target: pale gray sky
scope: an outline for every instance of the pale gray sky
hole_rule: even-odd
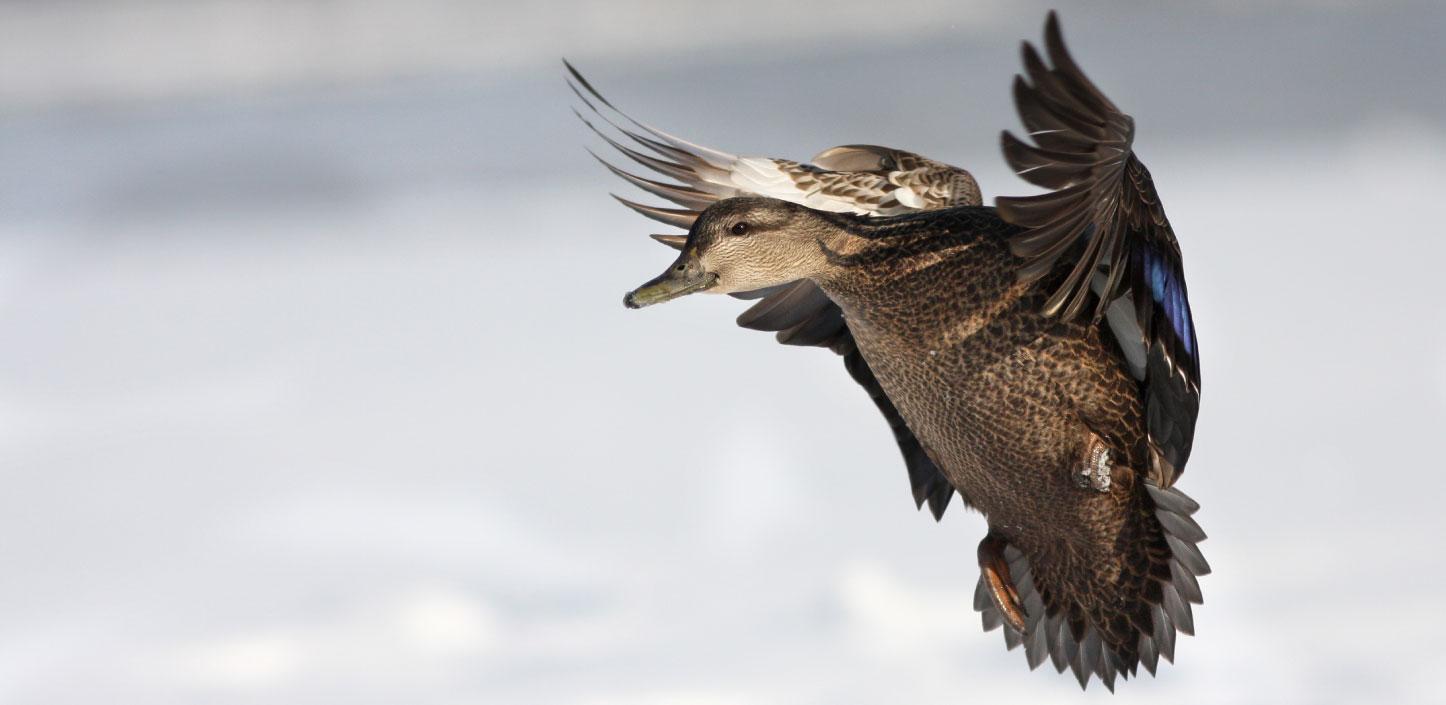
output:
[[[873,140],[926,152],[972,168],[989,197],[1022,191],[997,156],[997,131],[1016,126],[1008,96],[1020,39],[1038,37],[1044,6],[920,4],[899,17],[871,5],[730,4],[732,17],[698,6],[337,2],[0,2],[0,369],[0,556],[0,701],[8,703],[431,703],[736,705],[1081,701],[1074,679],[1028,669],[970,610],[982,518],[953,509],[941,525],[915,510],[887,427],[829,352],[785,348],[732,324],[741,302],[705,296],[633,313],[618,298],[670,258],[644,235],[657,228],[610,201],[618,184],[586,155],[556,57],[571,56],[607,95],[642,119],[731,151],[804,157],[832,144]],[[1211,565],[1196,630],[1159,678],[1123,683],[1113,702],[1326,703],[1446,701],[1434,664],[1443,577],[1440,438],[1446,419],[1446,322],[1439,285],[1446,184],[1446,105],[1439,48],[1446,12],[1433,3],[1215,3],[1186,10],[1116,2],[1061,7],[1066,32],[1082,65],[1139,123],[1139,143],[1181,240],[1201,340],[1205,394],[1195,452],[1181,486],[1200,501]]]

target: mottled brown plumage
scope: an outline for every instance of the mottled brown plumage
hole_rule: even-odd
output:
[[[1202,602],[1196,577],[1210,571],[1196,545],[1205,535],[1190,517],[1198,506],[1172,486],[1188,459],[1199,395],[1199,368],[1179,251],[1147,172],[1131,152],[1132,122],[1093,86],[1068,56],[1052,12],[1045,31],[1050,67],[1026,44],[1025,63],[1031,82],[1015,86],[1021,112],[1038,148],[1006,136],[1006,158],[1027,177],[1057,191],[1032,198],[1000,200],[1000,209],[964,206],[887,217],[825,212],[770,198],[729,198],[708,206],[693,223],[675,266],[627,296],[634,308],[700,290],[765,297],[738,321],[746,327],[778,331],[781,342],[828,347],[845,356],[847,368],[882,409],[907,460],[916,500],[941,513],[953,491],[987,517],[990,530],[978,548],[981,576],[974,601],[988,629],[1002,626],[1010,649],[1023,644],[1031,669],[1049,659],[1059,671],[1070,669],[1083,687],[1093,673],[1109,687],[1142,664],[1153,674],[1160,656],[1173,660],[1175,632],[1194,633],[1190,604]]]
[[[840,307],[865,361],[924,449],[967,503],[986,513],[993,536],[1018,552],[1013,578],[1023,609],[1027,635],[1032,666],[1054,650],[1081,680],[1096,672],[1111,688],[1117,672],[1132,670],[1141,658],[1154,670],[1157,632],[1192,631],[1188,607],[1178,596],[1173,569],[1192,581],[1194,573],[1175,560],[1152,493],[1141,389],[1107,330],[1089,320],[1063,320],[1041,314],[1049,288],[1017,279],[1023,262],[1010,251],[1010,240],[1020,232],[988,209],[966,209],[847,224],[866,244],[844,241],[830,256],[835,267],[815,279]],[[1077,478],[1092,438],[1104,441],[1113,459],[1109,489],[1082,488]],[[1180,541],[1198,540],[1187,514],[1169,513]],[[888,229],[906,229],[908,234],[877,236]],[[993,601],[985,609],[1001,611]]]

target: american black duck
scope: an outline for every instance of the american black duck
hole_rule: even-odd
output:
[[[1049,659],[1060,673],[1069,667],[1083,688],[1093,673],[1109,688],[1142,665],[1153,674],[1161,657],[1173,661],[1175,632],[1194,633],[1190,604],[1202,602],[1197,577],[1210,571],[1196,544],[1206,537],[1191,517],[1199,506],[1174,487],[1189,457],[1199,400],[1199,361],[1178,245],[1150,177],[1131,149],[1135,123],[1090,82],[1069,55],[1052,12],[1045,26],[1045,61],[1031,44],[1023,45],[1025,73],[1014,81],[1014,100],[1032,143],[1003,134],[1004,157],[1022,177],[1051,191],[1033,197],[997,198],[995,209],[971,203],[885,216],[866,208],[822,208],[794,191],[763,196],[709,191],[697,181],[715,164],[713,152],[634,122],[638,144],[687,172],[670,173],[696,192],[729,197],[691,202],[686,239],[669,241],[683,252],[665,272],[627,295],[625,303],[634,309],[701,291],[763,298],[738,319],[744,327],[777,332],[784,343],[831,347],[884,413],[904,454],[915,499],[941,517],[953,494],[985,515],[990,528],[977,550],[981,574],[974,601],[987,629],[1002,627],[1009,648],[1022,644],[1031,669]],[[650,155],[625,149],[624,153],[651,168]]]

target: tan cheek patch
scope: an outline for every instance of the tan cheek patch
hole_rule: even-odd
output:
[[[808,268],[810,253],[807,247],[789,242],[768,242],[750,241],[746,238],[737,238],[731,241],[716,242],[702,258],[705,270],[716,273],[720,276],[720,288],[726,291],[742,291],[774,285],[799,278]]]

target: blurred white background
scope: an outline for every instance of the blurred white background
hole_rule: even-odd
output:
[[[568,56],[613,100],[646,121],[733,152],[804,158],[831,144],[877,141],[972,168],[988,196],[1026,192],[997,155],[998,130],[1017,126],[1009,96],[1019,40],[1039,38],[1046,5],[1036,2],[478,2],[466,0],[0,0],[0,558],[0,703],[832,704],[1046,703],[1110,697],[1044,670],[1032,674],[970,610],[981,518],[953,506],[941,526],[912,508],[904,469],[884,423],[830,352],[786,348],[732,325],[742,302],[705,296],[642,312],[624,311],[619,297],[672,259],[644,236],[658,228],[612,203],[617,184],[581,148],[596,141],[573,119],[558,57]],[[1446,702],[1435,668],[1446,615],[1441,606],[1446,353],[1441,224],[1446,221],[1446,7],[1439,3],[1215,0],[1186,9],[1125,0],[1061,6],[1066,34],[1086,71],[1139,122],[1138,149],[1153,171],[1183,246],[1202,346],[1205,395],[1194,456],[1180,486],[1200,501],[1212,566],[1196,628],[1159,679],[1123,683],[1115,702],[1286,703]]]

